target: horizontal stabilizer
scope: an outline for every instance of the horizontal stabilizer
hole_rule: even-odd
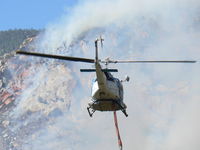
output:
[[[80,69],[80,72],[96,72],[96,69]],[[118,70],[116,69],[102,69],[102,72],[118,72]]]

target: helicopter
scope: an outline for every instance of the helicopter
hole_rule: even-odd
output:
[[[118,72],[118,69],[109,69],[107,66],[111,63],[115,63],[113,64],[120,63],[194,63],[197,61],[189,60],[173,60],[175,61],[167,60],[141,60],[143,61],[137,60],[109,60],[111,59],[100,60],[98,57],[98,43],[100,42],[102,46],[103,44],[104,38],[103,40],[101,36],[95,40],[95,59],[76,57],[58,55],[46,54],[42,53],[32,52],[17,50],[16,53],[17,54],[33,56],[63,60],[78,62],[90,63],[94,63],[95,69],[80,69],[81,72],[95,72],[97,77],[93,80],[92,85],[92,90],[91,101],[88,105],[87,110],[91,118],[95,112],[96,111],[111,111],[115,112],[119,110],[121,110],[126,117],[128,117],[128,115],[126,111],[127,107],[123,100],[123,87],[122,83],[127,80],[127,82],[131,79],[127,76],[125,80],[120,80],[112,75],[111,72]],[[102,68],[101,64],[105,64],[106,68]]]

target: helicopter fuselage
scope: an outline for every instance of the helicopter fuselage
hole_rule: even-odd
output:
[[[123,102],[123,86],[121,82],[118,78],[113,77],[113,76],[110,72],[104,71],[103,73],[101,66],[97,61],[95,64],[96,74],[97,78],[93,80],[92,87],[92,101],[93,102],[89,103],[89,108],[93,110],[94,111],[98,110],[99,111],[111,111],[124,110],[126,109],[126,105]]]

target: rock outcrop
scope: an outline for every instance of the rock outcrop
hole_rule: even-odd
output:
[[[16,56],[14,51],[13,53],[7,54],[0,58],[0,113],[1,111],[0,120],[0,150],[22,150],[21,145],[23,144],[23,140],[29,137],[34,135],[33,133],[37,130],[39,130],[41,126],[47,123],[52,118],[60,116],[63,112],[67,111],[70,105],[71,92],[77,83],[73,80],[71,71],[65,63],[55,61],[43,60],[39,58],[34,59],[30,57],[24,56]],[[34,38],[28,38],[20,47],[20,49],[27,50],[34,50]],[[21,123],[25,120],[26,123]]]

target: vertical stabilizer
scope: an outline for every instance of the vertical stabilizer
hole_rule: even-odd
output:
[[[103,47],[103,42],[104,40],[101,35],[99,39],[98,37],[95,41],[95,62],[99,62],[98,53],[98,43],[100,40],[101,46],[102,49]]]
[[[106,78],[105,74],[102,70],[100,63],[100,61],[98,57],[98,42],[102,40],[100,39],[96,39],[95,42],[95,67],[97,79],[99,89],[104,90],[106,90]]]

